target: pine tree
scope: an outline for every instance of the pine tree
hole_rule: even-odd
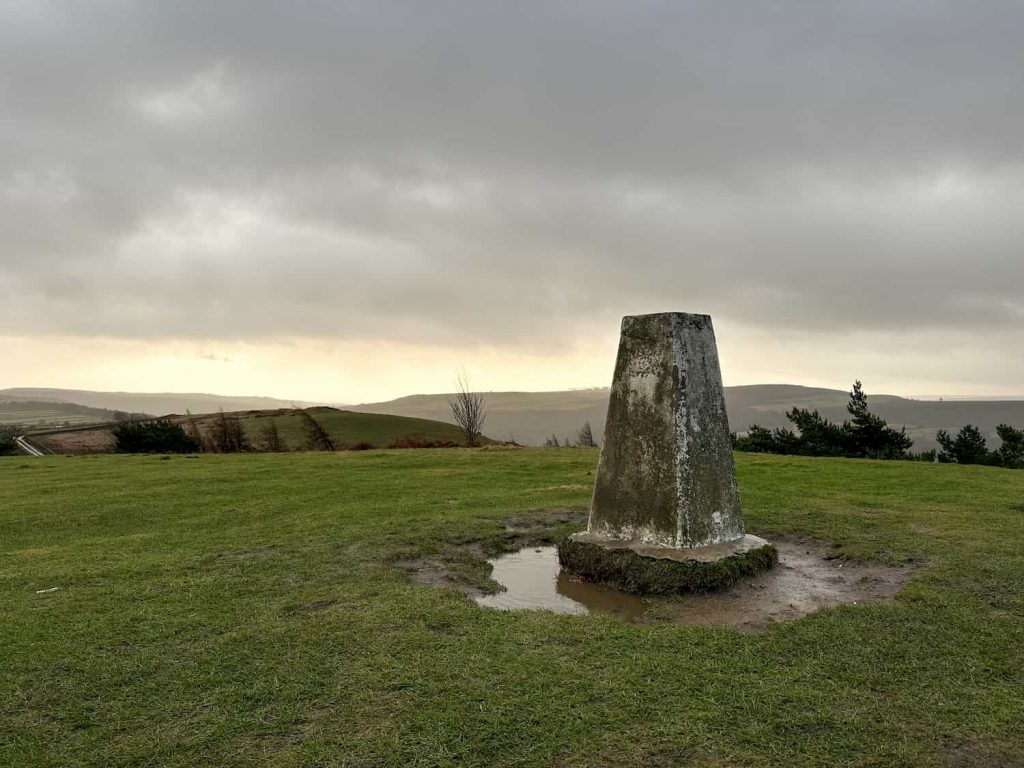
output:
[[[885,420],[869,411],[867,394],[863,391],[861,381],[856,380],[851,391],[847,409],[852,417],[851,422],[844,423],[843,427],[849,435],[848,451],[850,455],[873,458],[900,458],[913,445],[913,441],[906,433],[905,427],[898,430],[888,426]]]
[[[1013,469],[1024,468],[1024,430],[1018,429],[1002,423],[997,428],[997,433],[1002,441],[1001,447],[995,452],[995,456],[1001,466]]]
[[[954,439],[943,429],[938,431],[936,439],[940,446],[939,461],[946,463],[971,464],[984,464],[989,463],[989,454],[984,436],[978,427],[968,424],[961,428]]]

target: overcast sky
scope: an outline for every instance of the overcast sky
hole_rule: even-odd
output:
[[[621,315],[674,309],[713,314],[726,384],[781,382],[844,387],[859,376],[870,393],[1024,395],[1024,9],[1019,2],[536,2],[343,2],[0,0],[0,385],[161,391],[199,391],[352,402],[449,389],[459,364],[482,389],[557,389],[609,383]]]

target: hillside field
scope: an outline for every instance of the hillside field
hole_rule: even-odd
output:
[[[0,425],[11,425],[21,427],[26,431],[48,428],[82,426],[112,421],[115,415],[112,411],[69,403],[62,403],[39,401],[0,401]]]
[[[427,441],[452,442],[460,444],[466,439],[464,433],[453,424],[432,420],[381,414],[360,413],[327,407],[313,407],[308,410],[327,431],[338,446],[365,443],[382,448],[401,438],[411,437]],[[239,414],[247,433],[254,444],[258,444],[261,429],[268,419],[275,422],[285,442],[290,449],[302,449],[305,445],[305,438],[301,419],[292,409],[284,410],[243,412]],[[198,416],[199,429],[204,433],[208,430],[215,415]]]
[[[608,403],[608,388],[553,392],[484,392],[487,421],[484,432],[493,438],[504,440],[512,436],[519,442],[528,445],[541,445],[552,433],[561,440],[575,440],[580,427],[589,420],[596,440],[602,440]],[[1002,423],[1024,428],[1024,400],[950,401],[922,401],[875,393],[868,388],[870,409],[895,426],[905,426],[914,443],[913,451],[921,451],[936,448],[935,434],[941,427],[956,433],[965,424],[975,424],[987,436],[990,448],[997,448],[996,427]],[[785,414],[795,406],[819,410],[822,415],[838,424],[849,417],[846,407],[850,395],[844,390],[773,384],[769,385],[729,386],[724,388],[730,427],[735,432],[745,432],[753,423],[770,428],[793,428]],[[348,407],[352,410],[448,420],[447,395],[414,395],[390,401]]]
[[[464,434],[455,425],[438,421],[400,416],[344,411],[328,407],[316,407],[308,409],[326,430],[339,448],[362,443],[383,448],[404,438],[412,438],[432,442],[448,442],[460,444],[465,440]],[[33,442],[55,454],[109,453],[115,449],[110,425],[104,427],[33,434]],[[242,411],[237,414],[254,449],[259,450],[261,445],[261,429],[270,419],[276,423],[287,450],[302,450],[307,446],[300,417],[291,409],[274,410]],[[183,424],[193,419],[201,433],[207,435],[217,414],[200,414],[193,416],[170,415],[170,420]]]
[[[916,564],[913,578],[892,603],[841,606],[753,634],[667,623],[627,624],[609,616],[490,611],[451,590],[414,583],[395,563],[476,539],[501,543],[509,519],[588,505],[597,455],[593,450],[456,450],[231,455],[0,458],[0,765],[465,766],[1017,766],[1024,758],[1024,471],[921,463],[736,455],[748,531],[770,537],[807,537],[838,543],[845,558]],[[461,567],[486,576],[486,563],[465,555]]]

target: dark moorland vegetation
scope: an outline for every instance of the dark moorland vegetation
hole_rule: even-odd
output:
[[[18,449],[14,439],[19,433],[18,428],[12,425],[0,425],[0,456],[11,455],[18,453]]]
[[[113,431],[115,442],[115,450],[119,453],[193,453],[200,450],[200,445],[196,439],[186,433],[182,426],[165,419],[157,419],[141,422],[126,422],[118,425]]]
[[[445,556],[457,542],[504,547],[509,519],[545,519],[542,510],[588,505],[597,451],[528,449],[203,455],[197,459],[123,455],[0,459],[0,765],[21,767],[85,765],[234,766],[549,766],[609,768],[613,766],[1012,766],[1024,762],[1024,622],[1024,473],[987,467],[737,454],[747,529],[766,538],[805,537],[837,543],[835,557],[918,564],[912,579],[892,603],[842,606],[773,627],[760,635],[658,622],[635,626],[605,615],[561,616],[540,612],[506,613],[484,609],[454,591],[413,583],[395,560]],[[471,578],[487,579],[487,564],[464,554],[455,564]]]

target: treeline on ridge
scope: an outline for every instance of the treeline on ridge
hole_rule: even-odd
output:
[[[870,412],[867,397],[859,380],[853,386],[846,408],[852,417],[839,425],[822,416],[817,410],[794,407],[785,414],[795,429],[777,428],[773,430],[754,424],[745,434],[733,435],[734,448],[739,451],[810,456],[937,461],[944,463],[981,464],[1011,468],[1024,468],[1024,431],[1004,424],[996,428],[1003,445],[997,450],[989,451],[981,431],[973,425],[965,425],[954,438],[945,430],[939,430],[936,437],[941,449],[914,453],[910,452],[913,442],[904,428],[890,427],[883,418]]]

